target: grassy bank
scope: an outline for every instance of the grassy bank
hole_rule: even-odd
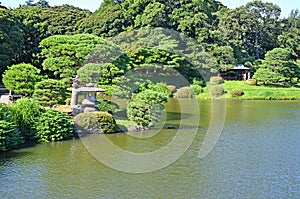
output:
[[[226,92],[228,92],[222,97],[230,98],[235,99],[233,98],[242,99],[300,99],[300,88],[294,87],[288,87],[272,86],[256,85],[258,86],[253,85],[249,85],[244,81],[225,81],[223,85]],[[241,96],[235,97],[231,96],[230,91],[232,91],[233,90],[241,90],[245,93]],[[202,98],[209,98],[211,97],[208,90],[209,86],[205,88],[204,89],[204,93],[201,94],[197,97]]]

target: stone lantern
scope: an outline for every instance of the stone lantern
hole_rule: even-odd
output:
[[[71,102],[70,104],[73,111],[73,115],[75,115],[82,112],[88,112],[99,111],[99,109],[95,106],[97,103],[97,98],[96,100],[97,92],[103,92],[107,91],[104,89],[98,88],[92,83],[87,83],[85,87],[81,87],[78,85],[77,78],[79,77],[75,78],[73,85]],[[84,95],[84,99],[82,100],[81,104],[78,104],[78,99],[79,95]]]

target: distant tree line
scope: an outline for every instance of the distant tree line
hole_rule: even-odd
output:
[[[201,77],[194,76],[193,68],[190,64],[190,59],[199,58],[204,61],[200,67],[208,69],[212,72],[228,70],[237,64],[245,64],[251,67],[253,75],[259,69],[255,76],[258,80],[266,83],[273,82],[294,82],[300,79],[300,14],[298,10],[292,10],[288,18],[280,19],[281,8],[273,3],[266,3],[259,0],[255,0],[235,9],[230,9],[215,0],[183,1],[139,0],[122,0],[118,1],[104,0],[98,10],[93,13],[87,10],[68,5],[51,7],[47,1],[41,0],[36,3],[32,0],[28,0],[17,9],[8,9],[0,8],[0,75],[10,66],[23,63],[30,64],[40,70],[40,75],[46,78],[62,81],[69,86],[77,71],[82,65],[93,48],[102,43],[108,46],[106,42],[110,40],[120,46],[123,52],[122,56],[111,65],[101,65],[101,75],[106,78],[101,80],[103,84],[111,85],[116,83],[121,76],[129,69],[141,67],[152,67],[161,68],[172,67],[188,78],[190,82]],[[125,45],[126,40],[122,39],[126,37],[130,39],[132,32],[140,28],[151,28],[149,27],[163,28],[181,33],[199,43],[198,47],[206,52],[200,55],[191,55],[186,59],[179,54],[188,48],[175,52],[171,52],[162,45],[155,49],[145,46],[134,49]],[[158,31],[139,40],[136,44],[150,42],[154,43],[158,35],[164,37],[163,31]],[[178,38],[167,38],[168,44],[173,45],[176,41],[178,46]],[[261,76],[262,73],[276,74],[277,78],[265,79],[269,75]],[[99,64],[104,64],[100,60]]]

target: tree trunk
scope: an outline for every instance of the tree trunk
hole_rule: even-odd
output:
[[[259,46],[257,45],[259,45],[259,41],[257,40],[259,40],[258,31],[255,31],[255,47],[254,45],[255,52],[257,59],[260,59],[259,50],[258,51]]]

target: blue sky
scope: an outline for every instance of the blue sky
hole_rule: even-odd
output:
[[[81,8],[88,9],[92,11],[94,11],[99,8],[100,5],[102,1],[100,0],[48,0],[49,4],[52,6],[57,5],[68,4],[76,6]],[[267,1],[276,4],[280,6],[282,10],[282,16],[283,16],[287,17],[292,9],[296,9],[296,8],[300,9],[300,3],[295,3],[300,0],[269,0]],[[243,5],[252,0],[218,0],[221,2],[230,8],[240,7],[239,6]],[[23,3],[27,0],[0,0],[1,1],[3,6],[14,8],[19,6],[19,4],[25,4]]]

